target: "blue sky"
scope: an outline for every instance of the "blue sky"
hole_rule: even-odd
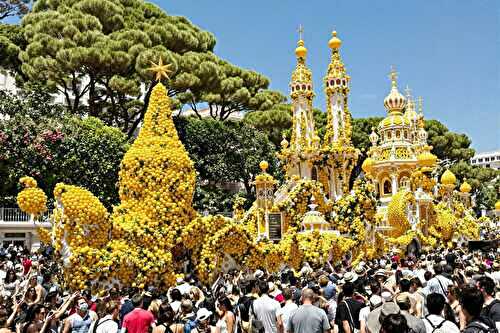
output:
[[[315,106],[325,108],[325,98],[322,88],[322,78],[325,74],[330,55],[327,43],[334,28],[343,42],[341,53],[351,78],[350,109],[354,117],[385,116],[383,101],[390,88],[388,73],[392,64],[399,73],[399,84],[401,92],[408,83],[415,96],[422,96],[424,100],[424,113],[427,119],[438,119],[454,131],[468,134],[472,139],[474,148],[480,151],[500,149],[500,1],[492,0],[459,1],[443,0],[398,1],[394,0],[375,1],[347,0],[314,1],[268,0],[239,1],[235,0],[179,0],[175,1],[153,0],[170,14],[186,16],[195,24],[215,34],[217,40],[216,53],[236,65],[258,71],[270,78],[271,87],[287,95],[290,76],[295,64],[294,50],[298,36],[296,31],[299,24],[304,25],[304,40],[309,51],[307,62],[313,72],[316,93]]]

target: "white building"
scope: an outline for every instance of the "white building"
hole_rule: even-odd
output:
[[[500,170],[500,150],[496,150],[496,151],[477,153],[471,160],[471,164],[474,165],[483,167],[487,168],[491,168],[496,170]]]

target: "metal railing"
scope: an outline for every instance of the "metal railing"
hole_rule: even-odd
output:
[[[22,211],[18,208],[12,208],[0,207],[0,223],[3,222],[31,222],[31,216],[28,214]],[[49,216],[51,213],[51,211],[47,211],[37,220],[43,221],[47,220]]]

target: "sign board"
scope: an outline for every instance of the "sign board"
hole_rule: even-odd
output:
[[[282,213],[268,213],[269,235],[269,239],[272,240],[281,240],[282,234]]]

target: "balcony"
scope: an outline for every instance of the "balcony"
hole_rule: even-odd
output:
[[[18,208],[12,208],[0,207],[0,227],[9,225],[13,227],[16,226],[27,227],[31,225],[34,226],[35,224],[32,218],[29,214],[25,213]],[[50,224],[48,219],[52,211],[47,211],[39,218],[36,224],[45,226],[45,224]]]

